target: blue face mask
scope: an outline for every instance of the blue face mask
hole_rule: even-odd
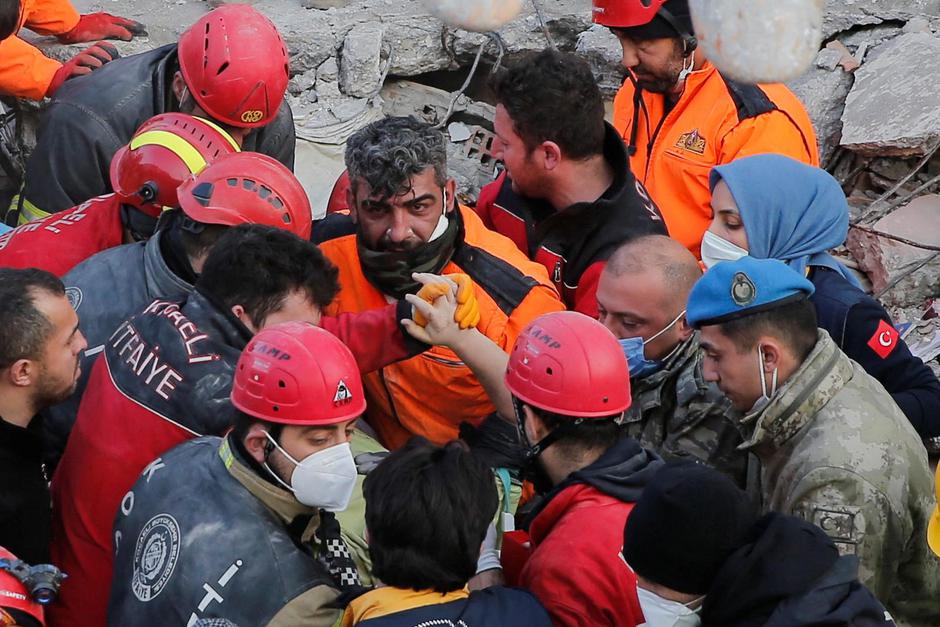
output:
[[[674,326],[685,314],[684,309],[671,323],[646,340],[640,337],[634,337],[619,339],[618,341],[626,357],[631,378],[643,378],[661,370],[664,364],[664,360],[649,360],[645,355],[645,345],[653,341]]]

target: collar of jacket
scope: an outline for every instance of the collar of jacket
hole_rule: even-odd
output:
[[[318,513],[317,509],[305,505],[296,500],[292,493],[263,479],[256,474],[241,457],[238,447],[232,443],[232,435],[223,438],[219,450],[219,454],[232,477],[279,518],[287,526],[300,516],[312,516],[314,520],[318,520]],[[308,525],[309,529],[316,525]]]
[[[146,242],[143,256],[144,266],[144,273],[147,291],[151,298],[159,298],[170,301],[182,301],[192,292],[193,286],[172,272],[166,262],[161,251],[160,241],[164,233],[161,229]]]
[[[254,335],[227,307],[222,304],[208,291],[197,287],[187,300],[182,309],[186,316],[202,329],[211,329],[213,338],[221,341],[224,345],[242,351]]]
[[[699,335],[696,330],[683,344],[678,350],[666,360],[662,368],[650,376],[640,379],[631,379],[631,387],[635,399],[638,394],[643,394],[649,391],[655,391],[658,399],[661,395],[662,388],[664,382],[677,376],[690,364],[695,363],[699,355]],[[698,378],[700,373],[696,373]]]
[[[178,55],[178,43],[165,45],[165,55],[159,61],[154,69],[152,82],[153,86],[153,105],[155,114],[176,111],[178,107],[175,95],[172,89],[172,83],[175,73],[179,70]]]
[[[807,425],[811,423],[820,410],[837,394],[853,376],[852,362],[844,355],[825,330],[819,329],[816,345],[803,363],[781,388],[767,406],[760,412],[748,415],[740,420],[743,425],[754,424],[753,434],[738,448],[743,450],[748,449],[780,448]]]
[[[380,618],[388,615],[428,606],[444,604],[469,598],[469,591],[466,587],[444,594],[429,589],[419,591],[386,586],[371,590],[353,600],[350,604],[344,617],[342,625],[356,625],[363,621]]]

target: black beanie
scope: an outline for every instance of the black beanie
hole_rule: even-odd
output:
[[[624,531],[623,557],[637,575],[681,593],[702,595],[706,593],[720,567],[730,554],[746,542],[748,532],[757,519],[757,511],[746,494],[735,486],[731,480],[712,468],[689,461],[668,462],[651,479],[628,517]]]
[[[693,35],[694,32],[688,0],[667,0],[662,8],[670,13],[678,25],[684,32],[678,32],[672,24],[658,13],[649,23],[639,26],[617,29],[632,39],[638,41],[666,38],[677,38],[686,34]]]

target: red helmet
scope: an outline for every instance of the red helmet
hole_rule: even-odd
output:
[[[645,25],[653,19],[666,0],[592,0],[592,16],[593,22],[607,27],[628,28]]]
[[[627,361],[617,340],[606,327],[596,320],[578,312],[555,312],[541,316],[529,324],[517,338],[510,355],[505,378],[506,386],[514,396],[532,407],[567,416],[594,418],[608,417],[624,411],[631,405],[631,396]]]
[[[249,343],[242,353],[237,364],[231,396],[232,403],[239,411],[268,422],[296,425],[330,425],[355,418],[366,410],[366,402],[357,363],[348,347],[334,335],[318,327],[303,322],[289,322],[269,327],[259,332]]]
[[[181,73],[190,93],[200,107],[215,119],[230,126],[250,128],[265,126],[275,118],[285,95],[289,78],[288,50],[274,24],[257,10],[246,4],[226,4],[206,14],[181,35],[178,46],[178,56]]]
[[[349,209],[347,201],[347,193],[350,188],[350,180],[348,170],[344,170],[335,183],[328,201],[327,209],[327,213],[348,213]]]
[[[273,158],[259,153],[242,152],[221,157],[198,174],[189,178],[178,188],[178,205],[189,218],[201,223],[233,226],[245,223],[268,225],[290,231],[309,241],[312,227],[312,215],[309,200],[302,185],[289,169]]]
[[[12,574],[4,570],[0,570],[0,624],[8,624],[3,621],[3,612],[17,611],[33,618],[41,625],[45,625],[43,606],[34,600],[22,582]],[[18,558],[4,548],[0,546],[0,559],[14,561]]]
[[[158,218],[163,209],[177,207],[177,187],[220,156],[238,152],[240,147],[229,134],[212,122],[182,113],[167,113],[150,118],[135,133],[129,144],[119,149],[112,159],[110,167],[111,185],[122,204],[130,205],[151,216]]]

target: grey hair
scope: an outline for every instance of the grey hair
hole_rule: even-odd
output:
[[[389,198],[411,191],[411,178],[430,167],[434,167],[435,181],[438,186],[443,186],[447,180],[447,158],[443,134],[438,130],[412,116],[404,117],[391,117],[376,121],[359,130],[348,139],[345,152],[345,163],[348,171],[353,192],[357,191],[358,181],[365,181],[371,189],[371,195],[383,198]]]

